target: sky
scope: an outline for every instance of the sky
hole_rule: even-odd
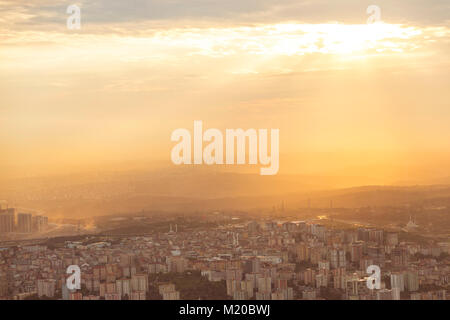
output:
[[[205,128],[280,128],[280,173],[312,173],[372,170],[376,167],[392,167],[382,174],[394,181],[393,167],[428,168],[444,176],[448,170],[450,147],[450,15],[450,2],[446,0],[363,1],[359,0],[238,0],[136,0],[132,1],[106,0],[75,1],[51,0],[18,1],[0,0],[0,139],[2,176],[40,175],[88,168],[96,169],[142,162],[149,167],[170,166],[171,132],[178,128],[192,129],[194,120],[202,120]],[[68,30],[66,9],[71,3],[81,7],[81,30]],[[367,9],[371,4],[380,7],[380,22],[368,24]]]

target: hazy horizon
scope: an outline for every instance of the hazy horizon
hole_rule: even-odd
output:
[[[130,172],[163,172],[176,166],[170,162],[170,152],[175,144],[169,138],[177,127],[192,130],[194,120],[202,120],[205,128],[280,129],[280,178],[293,175],[307,176],[314,180],[305,187],[329,189],[367,185],[414,185],[446,184],[450,182],[450,99],[449,56],[450,26],[448,1],[378,1],[381,22],[367,24],[369,2],[348,0],[337,3],[326,1],[189,1],[135,1],[132,5],[119,1],[78,1],[81,11],[81,30],[69,30],[66,25],[68,3],[57,0],[39,0],[32,3],[4,0],[0,2],[0,117],[1,178],[3,190],[23,178]],[[260,166],[212,166],[208,172],[227,172],[256,173]],[[298,186],[282,188],[278,192],[290,192],[305,186],[298,180]],[[270,180],[257,176],[260,186]]]
[[[160,311],[168,319],[258,317],[289,319],[291,314],[307,315],[308,301],[317,300],[450,300],[450,0],[117,0],[0,0],[0,300],[59,300],[119,301],[98,310],[129,315],[136,307],[115,309],[121,302],[139,300],[147,304],[146,312]],[[346,307],[345,315],[363,315]],[[39,314],[63,314],[48,308]],[[314,303],[314,314],[321,312]]]

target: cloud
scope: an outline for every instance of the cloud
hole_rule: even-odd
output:
[[[429,25],[449,25],[449,18],[450,2],[446,0],[402,0],[393,2],[389,0],[378,0],[374,3],[368,1],[352,0],[333,1],[329,0],[222,0],[107,0],[79,0],[72,2],[82,7],[82,18],[85,26],[90,26],[95,30],[94,25],[101,25],[111,32],[120,24],[152,22],[159,22],[167,26],[171,23],[178,25],[200,25],[205,22],[211,25],[239,25],[251,23],[279,23],[289,21],[308,23],[323,23],[334,21],[343,23],[358,24],[365,23],[368,17],[366,10],[369,5],[374,4],[380,7],[382,20],[390,24]],[[26,2],[15,0],[2,0],[0,4],[0,24],[8,25],[17,28],[46,28],[50,25],[54,26],[65,26],[67,2],[62,0],[38,0],[30,2]]]

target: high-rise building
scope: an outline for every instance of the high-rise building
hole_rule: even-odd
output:
[[[116,292],[122,297],[126,296],[130,297],[131,291],[131,283],[130,279],[119,279],[115,281],[116,287]]]
[[[312,268],[307,268],[303,273],[303,282],[307,285],[313,284],[315,281],[315,274],[316,274],[315,270],[311,269]]]
[[[62,286],[61,290],[62,292],[62,300],[69,300],[70,296],[68,295],[70,295],[70,291],[67,287],[66,283],[63,283]]]
[[[341,249],[334,249],[330,251],[330,263],[332,268],[345,268],[346,266],[346,257],[345,250]]]
[[[377,290],[376,297],[377,295],[377,300],[394,300],[393,297],[393,291],[388,289],[382,289],[378,291]]]
[[[268,292],[270,293],[272,288],[271,283],[271,278],[269,277],[263,277],[258,279],[258,291],[262,293],[264,292]]]
[[[233,293],[233,300],[246,300],[248,299],[248,295],[246,291],[236,291],[234,292]]]
[[[323,241],[325,239],[326,229],[324,225],[318,224],[312,224],[311,227],[311,233],[316,236],[321,240]]]
[[[8,208],[6,209],[0,210],[0,233],[7,233],[12,232],[14,231],[15,223],[15,209],[13,208]]]
[[[254,282],[251,280],[245,280],[241,281],[241,290],[246,292],[247,294],[247,299],[251,299],[254,295]]]
[[[234,292],[239,291],[241,286],[241,285],[240,281],[231,279],[227,279],[226,281],[227,291],[227,295],[232,296],[234,295]]]
[[[317,293],[315,289],[311,288],[308,288],[302,291],[302,298],[305,300],[315,300],[316,298]]]
[[[175,290],[175,285],[171,283],[166,283],[164,284],[160,284],[158,288],[159,290],[160,295],[163,297],[163,300],[179,300],[180,298],[180,292]]]
[[[384,246],[380,246],[376,245],[378,246],[368,246],[367,251],[368,256],[373,260],[373,263],[381,267],[384,267],[385,263],[385,251]]]
[[[0,298],[2,297],[6,297],[8,294],[8,279],[7,274],[3,273],[0,272]]]
[[[105,296],[105,300],[121,300],[121,295],[118,293],[106,293]]]
[[[131,277],[131,288],[133,292],[136,291],[142,291],[146,292],[148,289],[148,278],[147,274],[136,274]]]
[[[391,288],[398,288],[402,293],[405,289],[405,287],[404,274],[400,272],[396,273],[392,273],[390,278],[391,282]]]
[[[254,257],[251,261],[251,272],[255,273],[259,273],[260,272],[261,262],[259,259],[255,258]]]
[[[359,262],[360,260],[363,256],[363,242],[361,241],[360,241],[353,243],[351,246],[351,261],[354,262]]]
[[[358,228],[358,240],[367,242],[368,240],[369,242],[369,230],[364,228]]]
[[[340,268],[332,270],[333,282],[333,287],[336,289],[346,289],[347,281],[347,277],[345,268]]]
[[[31,233],[32,231],[32,214],[26,213],[19,213],[18,216],[18,231],[24,233]]]
[[[135,256],[134,254],[130,253],[124,253],[120,255],[120,266],[123,267],[129,267],[133,265],[134,264]]]
[[[418,291],[419,289],[419,281],[418,272],[416,271],[409,271],[405,273],[405,280],[404,278],[405,286],[406,290],[410,292]]]
[[[380,230],[373,229],[369,230],[369,241],[375,242],[378,244],[383,244],[383,234],[384,234],[383,230]]]
[[[310,251],[307,245],[308,244],[302,243],[298,243],[295,248],[295,252],[297,257],[297,261],[300,262],[309,260],[310,255]],[[259,270],[257,271],[252,271],[255,272],[259,272]]]
[[[34,232],[41,232],[45,230],[47,228],[48,224],[48,217],[42,216],[36,216],[32,218],[32,228]]]
[[[358,300],[360,298],[358,297],[366,296],[370,296],[373,292],[372,290],[368,288],[367,283],[367,279],[365,278],[361,279],[356,277],[349,279],[347,279],[346,287],[346,291],[348,299],[354,299]]]
[[[316,278],[316,288],[325,287],[329,286],[328,285],[328,276],[326,274],[322,273],[321,274],[317,274],[315,278]]]
[[[321,270],[330,270],[330,262],[325,260],[322,260],[318,262],[318,269]]]
[[[399,247],[392,250],[391,255],[392,265],[395,267],[402,267],[407,266],[408,262],[408,256],[407,249],[404,247]]]
[[[293,300],[293,289],[291,288],[288,288],[284,289],[279,289],[272,293],[271,298],[271,300]]]
[[[39,297],[41,297],[45,296],[49,298],[53,298],[55,294],[56,280],[52,279],[39,279],[37,282],[37,292]]]
[[[255,221],[251,221],[253,222],[248,223],[247,227],[249,232],[255,233],[256,232],[259,230],[259,224]]]
[[[366,272],[367,268],[370,266],[374,264],[374,259],[373,259],[369,257],[362,257],[360,260],[360,269],[365,272]]]
[[[400,300],[400,296],[401,298],[400,294],[401,290],[400,292],[400,288],[392,288],[391,291],[392,289],[392,294],[393,300]]]
[[[186,270],[188,266],[188,262],[187,259],[184,258],[179,256],[175,256],[173,257],[168,257],[167,259],[168,271],[171,272],[181,273],[185,271]]]
[[[394,246],[398,244],[398,234],[396,233],[390,232],[386,234],[386,244],[392,246]]]

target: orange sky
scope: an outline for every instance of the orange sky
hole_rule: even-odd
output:
[[[40,0],[33,4],[23,4],[19,1],[0,1],[0,146],[2,150],[0,169],[15,175],[44,174],[90,168],[119,167],[129,163],[143,163],[150,168],[170,165],[171,131],[181,127],[192,129],[193,120],[202,120],[206,128],[280,128],[281,172],[341,172],[345,170],[371,170],[360,168],[391,167],[383,173],[388,181],[396,181],[394,168],[405,165],[434,169],[442,164],[441,176],[448,172],[445,159],[450,152],[449,22],[438,15],[446,2],[431,1],[427,4],[437,10],[423,12],[403,1],[395,8],[380,0],[383,23],[367,25],[366,6],[348,0],[349,7],[330,10],[310,8],[308,0],[303,3],[310,14],[297,19],[287,11],[294,3],[263,1],[264,7],[253,9],[253,0],[241,8],[232,0],[226,12],[217,1],[217,11],[199,0],[198,13],[184,0],[185,11],[155,10],[164,5],[157,1],[146,2],[146,8],[155,15],[142,17],[138,9],[119,15],[124,9],[114,0],[110,9],[104,1],[81,2],[83,27],[78,31],[66,30],[65,1]],[[411,6],[418,10],[409,12],[410,21],[400,18],[401,7],[406,14]],[[328,162],[324,152],[332,152],[334,156]],[[411,157],[412,151],[426,156]]]

